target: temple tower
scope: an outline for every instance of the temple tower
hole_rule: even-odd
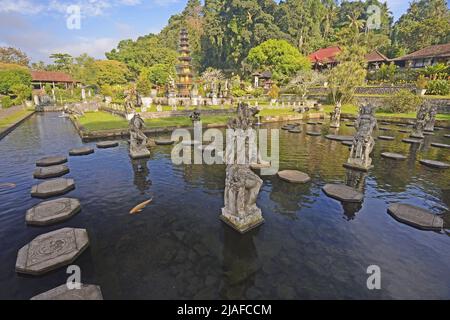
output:
[[[180,33],[179,52],[180,54],[179,59],[179,63],[176,68],[177,70],[178,81],[177,85],[178,89],[178,97],[190,97],[190,91],[192,86],[193,80],[192,66],[191,63],[192,59],[190,56],[190,51],[189,47],[188,34],[187,30],[183,28]]]

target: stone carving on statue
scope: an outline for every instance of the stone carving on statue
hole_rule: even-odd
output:
[[[429,111],[429,106],[427,102],[424,102],[420,107],[418,111],[417,112],[416,121],[413,127],[413,131],[412,132],[411,137],[416,138],[420,138],[418,139],[424,138],[423,132],[425,127],[426,121],[427,116]]]
[[[189,118],[190,116],[191,121],[195,124],[197,122],[201,121],[201,112],[199,110],[195,110],[190,114]]]
[[[128,114],[134,113],[135,111],[135,109],[138,104],[138,96],[137,91],[135,86],[131,86],[128,90],[125,91],[125,96],[126,94],[125,101],[125,112]]]
[[[341,107],[342,105],[340,101],[335,104],[335,107],[332,113],[331,114],[330,127],[335,128],[339,128],[340,124]]]
[[[131,120],[129,124],[130,142],[130,156],[134,159],[146,157],[150,156],[150,152],[147,148],[147,138],[143,131],[145,127],[144,121],[139,114],[135,114]]]
[[[429,132],[434,131],[435,119],[436,121],[437,107],[435,106],[430,106],[429,109],[427,116],[426,123],[424,130]]]
[[[374,148],[375,142],[372,136],[373,130],[377,127],[377,122],[374,114],[375,108],[369,104],[368,105],[364,105],[360,108],[359,115],[355,123],[355,127],[357,131],[353,141],[353,145],[350,152],[350,155],[345,166],[351,168],[367,171],[372,167],[372,160],[370,156]]]

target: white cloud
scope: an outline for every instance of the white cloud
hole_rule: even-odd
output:
[[[102,38],[92,38],[78,37],[77,39],[71,42],[65,43],[61,45],[56,45],[52,47],[39,50],[42,54],[49,55],[56,52],[61,52],[68,53],[73,56],[78,56],[85,53],[96,58],[105,58],[105,52],[111,51],[117,44],[119,40],[111,38],[106,37]]]
[[[0,0],[0,12],[11,13],[32,14],[36,14],[40,12],[45,8],[42,4],[39,4],[32,0]]]

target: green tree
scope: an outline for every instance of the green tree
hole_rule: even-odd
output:
[[[267,70],[272,72],[273,79],[277,81],[286,82],[300,70],[308,70],[311,68],[311,64],[308,58],[300,54],[297,48],[294,47],[285,40],[279,40],[271,39],[250,50],[250,51],[246,60],[251,66],[254,72],[258,70],[263,71]]]
[[[22,51],[19,49],[11,47],[0,47],[0,62],[5,63],[18,64],[16,65],[28,66],[30,60],[26,54]]]
[[[112,85],[123,84],[127,83],[127,82],[130,77],[130,73],[127,67],[124,63],[118,61],[108,60],[99,60],[94,62],[94,68],[96,77],[95,83],[99,86],[106,84]]]
[[[70,54],[64,53],[55,53],[50,55],[50,58],[53,59],[54,63],[55,69],[61,71],[70,72],[72,67],[73,62],[73,58]]]
[[[148,68],[143,68],[140,73],[136,83],[136,88],[139,94],[143,96],[149,96],[151,92],[152,86],[151,82],[150,81],[149,73],[150,73]]]
[[[71,68],[71,73],[74,79],[75,79],[86,85],[95,85],[97,80],[96,71],[95,59],[86,54],[82,54],[74,59],[74,63]]]
[[[151,83],[159,87],[162,87],[168,83],[170,77],[175,78],[176,74],[175,69],[173,65],[165,64],[157,64],[147,69],[149,70],[148,71],[148,76]]]
[[[13,87],[19,85],[23,85],[29,87],[31,86],[31,80],[32,80],[30,71],[25,67],[17,65],[0,63],[0,94],[9,95],[13,94]]]

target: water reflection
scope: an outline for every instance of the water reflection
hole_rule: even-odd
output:
[[[366,180],[368,176],[368,172],[358,171],[359,170],[346,169],[345,184],[350,187],[364,194],[365,190]],[[356,216],[358,212],[362,209],[363,202],[354,203],[352,202],[341,202],[344,210],[344,214],[347,220],[348,221],[353,220]]]
[[[131,162],[134,175],[134,179],[133,182],[136,187],[140,192],[141,194],[145,194],[150,188],[152,184],[152,182],[149,177],[149,169],[147,164],[148,160],[146,159],[131,159]]]

